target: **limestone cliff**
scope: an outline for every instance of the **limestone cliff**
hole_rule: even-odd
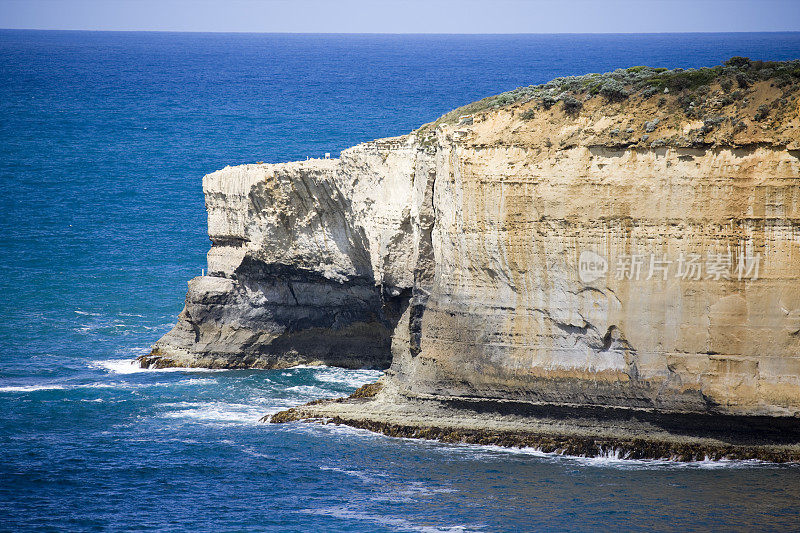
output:
[[[405,136],[369,142],[344,151],[339,159],[229,167],[203,178],[211,242],[207,276],[193,279],[178,324],[141,361],[158,366],[275,367],[314,362],[353,366],[391,367],[374,402],[426,401],[486,402],[740,416],[800,417],[800,62],[756,65],[740,58],[714,70],[666,71],[639,67],[606,75],[556,80],[547,85],[521,89],[468,106]]]
[[[175,328],[155,344],[150,355],[142,359],[143,365],[237,368],[274,368],[306,363],[325,363],[344,367],[389,367],[391,336],[399,317],[402,291],[413,283],[407,272],[413,240],[411,225],[411,181],[414,147],[406,140],[386,140],[362,145],[345,152],[341,159],[270,165],[263,164],[229,167],[203,177],[211,245],[208,255],[208,275],[191,279],[184,309]]]

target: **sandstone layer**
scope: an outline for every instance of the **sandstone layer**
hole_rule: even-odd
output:
[[[552,98],[546,91],[528,99],[467,108],[402,137],[373,141],[343,151],[339,159],[229,167],[204,177],[211,242],[207,276],[192,279],[179,323],[141,361],[148,366],[274,367],[313,362],[386,368],[385,389],[370,402],[469,402],[618,410],[679,416],[767,417],[791,425],[800,420],[800,105],[797,80],[755,79],[732,87],[723,79],[711,79],[699,89],[642,91],[619,98],[603,88]],[[335,402],[317,414],[334,417]]]

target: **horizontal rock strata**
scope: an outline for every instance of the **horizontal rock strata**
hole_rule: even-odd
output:
[[[511,448],[530,448],[546,453],[590,457],[611,457],[623,459],[654,459],[676,461],[731,460],[759,460],[779,463],[800,461],[800,428],[790,420],[771,417],[733,417],[721,415],[685,415],[665,414],[650,410],[613,409],[572,406],[533,405],[527,402],[467,401],[460,399],[405,397],[382,394],[380,398],[352,398],[320,401],[265,417],[263,422],[284,423],[303,421],[324,424],[345,425],[394,437],[429,439],[454,444],[494,445]]]
[[[383,405],[369,422],[341,415],[353,424],[379,423],[386,404],[418,401],[516,404],[657,413],[673,416],[765,417],[793,436],[800,412],[800,82],[767,80],[734,84],[711,80],[695,93],[652,89],[621,99],[587,90],[576,98],[522,100],[447,117],[405,136],[366,143],[342,152],[340,159],[230,167],[206,176],[203,183],[209,216],[208,276],[193,279],[178,324],[142,360],[144,365],[272,368],[312,362],[358,367],[390,368],[383,380],[387,390],[370,401]],[[335,403],[307,414],[332,416],[349,404]],[[444,428],[427,418],[414,427]],[[481,429],[491,419],[483,416],[472,429]],[[391,423],[403,425],[400,414]]]

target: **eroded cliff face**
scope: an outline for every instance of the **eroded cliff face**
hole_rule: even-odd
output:
[[[268,165],[264,164],[229,167],[206,176],[203,181],[212,247],[208,253],[208,275],[191,279],[184,309],[175,328],[155,344],[151,353],[142,359],[142,365],[238,368],[270,368],[319,363],[352,367],[388,368],[391,358],[391,337],[413,283],[412,265],[417,244],[413,176],[417,162],[415,145],[406,137],[372,142],[347,150],[340,159]]]
[[[407,136],[371,142],[343,151],[340,159],[227,168],[204,177],[212,247],[208,255],[208,275],[190,280],[186,305],[175,328],[156,344],[143,364],[267,368],[315,362],[353,366],[391,367],[383,381],[385,397],[511,400],[542,404],[656,409],[663,412],[798,416],[800,409],[800,129],[796,96],[762,81],[749,89],[749,101],[718,103],[717,116],[753,117],[762,103],[782,99],[784,112],[762,119],[701,121],[674,110],[674,95],[633,98],[614,104],[598,96],[587,98],[578,112],[528,102],[475,113],[457,122],[431,124]]]

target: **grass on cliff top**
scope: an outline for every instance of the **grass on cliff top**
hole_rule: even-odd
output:
[[[584,100],[598,95],[610,102],[621,102],[633,96],[648,98],[657,94],[674,93],[687,97],[694,94],[707,92],[710,84],[716,82],[727,94],[747,88],[755,82],[774,79],[777,87],[784,88],[800,82],[800,60],[778,62],[772,61],[754,61],[744,57],[733,57],[721,65],[696,69],[672,69],[637,66],[600,74],[589,74],[581,76],[560,77],[544,84],[522,87],[477,101],[453,110],[422,128],[435,127],[443,123],[456,123],[462,116],[536,100],[538,105],[547,109],[562,101],[566,113],[575,113],[580,111]]]

